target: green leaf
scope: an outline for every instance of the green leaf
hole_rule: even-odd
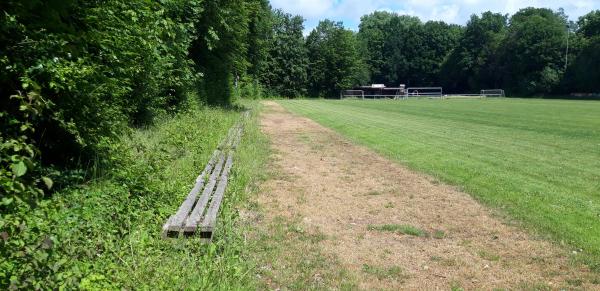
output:
[[[45,184],[47,188],[48,189],[50,190],[53,186],[53,180],[47,177],[42,177],[42,179]]]
[[[16,177],[20,177],[24,175],[27,171],[27,168],[24,162],[22,161],[19,162],[15,164],[12,164],[11,168]]]

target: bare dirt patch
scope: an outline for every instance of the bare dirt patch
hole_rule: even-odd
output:
[[[338,134],[306,118],[291,114],[274,102],[264,102],[265,108],[262,117],[262,130],[271,138],[273,153],[271,178],[264,182],[256,202],[262,214],[257,223],[262,249],[266,255],[261,258],[264,279],[268,288],[287,287],[326,287],[372,289],[485,289],[505,288],[514,289],[598,289],[591,282],[594,275],[584,266],[573,263],[568,252],[548,242],[536,238],[490,214],[489,210],[480,205],[467,194],[388,160],[365,148],[352,144]],[[305,260],[317,264],[301,264]]]

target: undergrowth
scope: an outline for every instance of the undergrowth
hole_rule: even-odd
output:
[[[10,279],[9,287],[55,289],[59,288],[102,289],[212,289],[225,286],[233,289],[251,286],[253,281],[247,271],[250,267],[243,258],[244,242],[242,229],[236,225],[237,209],[251,189],[254,174],[259,171],[266,155],[265,142],[259,133],[255,114],[248,122],[241,146],[236,153],[235,160],[213,243],[203,245],[198,239],[181,239],[163,240],[160,236],[161,227],[169,215],[173,214],[191,188],[193,182],[226,132],[240,118],[239,110],[227,109],[196,108],[159,123],[155,126],[130,133],[111,146],[112,167],[94,179],[82,185],[61,190],[34,210],[23,224],[22,232],[30,234],[39,243],[37,248],[24,248],[19,254],[19,260],[1,262],[0,275]],[[3,247],[11,238],[3,238]],[[251,108],[258,103],[246,103]],[[37,229],[26,229],[33,224]]]

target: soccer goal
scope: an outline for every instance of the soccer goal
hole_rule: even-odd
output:
[[[484,89],[486,90],[481,90],[480,94],[482,98],[491,97],[505,97],[505,93],[503,89]]]
[[[359,98],[363,99],[365,98],[365,94],[363,90],[343,90],[340,95],[340,99],[349,98]]]
[[[442,87],[410,87],[405,90],[406,94],[406,97],[418,97],[439,98],[443,98],[443,91]]]

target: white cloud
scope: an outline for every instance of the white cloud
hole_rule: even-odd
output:
[[[326,14],[327,12],[331,10],[335,3],[335,0],[296,0],[292,1],[284,0],[271,0],[271,5],[275,8],[280,8],[289,13],[297,15],[301,15],[306,18],[319,17]]]
[[[356,30],[360,21],[360,17],[378,10],[382,10],[417,16],[425,21],[432,20],[440,20],[451,23],[465,24],[472,14],[478,14],[485,11],[489,11],[512,14],[522,8],[529,7],[545,7],[554,9],[563,8],[573,21],[594,9],[600,9],[600,1],[592,0],[500,0],[493,1],[487,0],[271,0],[271,5],[275,8],[280,8],[289,13],[300,15],[307,19],[306,26],[307,31],[315,27],[319,21],[326,18],[337,21],[343,21],[348,28]]]

